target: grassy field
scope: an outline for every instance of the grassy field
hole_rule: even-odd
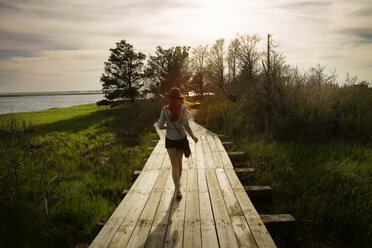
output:
[[[71,247],[80,243],[90,243],[99,231],[96,221],[110,215],[122,198],[121,191],[130,187],[130,178],[133,171],[142,168],[150,153],[147,147],[152,146],[150,133],[154,132],[152,124],[158,117],[161,108],[154,102],[138,102],[133,106],[129,104],[119,108],[98,107],[94,104],[36,112],[11,115],[0,115],[0,235],[1,247]],[[258,208],[263,213],[291,213],[298,220],[295,237],[289,240],[280,232],[273,235],[276,243],[281,247],[367,247],[371,243],[372,231],[372,144],[367,142],[348,141],[341,139],[326,139],[314,141],[267,139],[260,135],[252,136],[239,134],[242,124],[240,119],[235,117],[240,113],[238,105],[230,104],[226,109],[226,114],[211,110],[216,117],[208,119],[208,125],[216,132],[221,133],[226,132],[235,145],[229,149],[244,151],[250,166],[257,169],[256,177],[246,179],[242,184],[269,185],[274,188],[274,198],[272,203]],[[228,117],[220,118],[221,114]]]
[[[90,243],[99,231],[96,221],[110,215],[122,199],[122,190],[130,188],[131,183],[130,178],[133,171],[142,168],[151,152],[147,147],[152,146],[150,133],[154,132],[152,124],[158,117],[160,110],[157,104],[152,102],[139,102],[133,106],[129,104],[119,108],[98,107],[93,104],[28,113],[0,115],[0,155],[1,159],[0,174],[0,240],[3,247],[72,247],[79,243]]]

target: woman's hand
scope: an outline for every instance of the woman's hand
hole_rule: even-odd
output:
[[[198,138],[195,136],[192,137],[192,138],[196,144],[198,142]]]

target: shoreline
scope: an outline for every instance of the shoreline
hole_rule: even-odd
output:
[[[65,95],[90,95],[99,94],[103,94],[103,92],[63,92],[59,93],[58,92],[54,93],[25,93],[5,94],[4,95],[0,94],[0,97],[15,97],[32,96],[48,96]]]

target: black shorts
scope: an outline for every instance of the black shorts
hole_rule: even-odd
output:
[[[184,146],[185,139],[187,139],[187,137],[186,137],[183,139],[178,140],[174,140],[168,139],[166,136],[165,143],[165,148],[176,148],[180,150],[183,150]]]

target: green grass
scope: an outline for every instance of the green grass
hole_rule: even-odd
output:
[[[0,196],[1,242],[6,247],[70,247],[82,242],[90,243],[99,231],[96,221],[111,214],[122,199],[121,190],[130,188],[131,184],[130,178],[133,171],[142,168],[151,152],[146,148],[152,146],[150,132],[153,132],[153,123],[158,117],[160,110],[156,103],[144,101],[118,108],[98,107],[94,104],[12,115],[0,115],[0,127],[5,131],[1,133],[0,148]],[[8,120],[13,118],[13,122],[31,122],[30,128],[17,131],[17,125],[10,129]],[[45,207],[45,195],[48,200],[48,216]]]
[[[77,117],[81,118],[89,114],[98,112],[109,109],[108,107],[99,107],[94,103],[90,104],[63,108],[55,108],[47,110],[42,111],[28,112],[24,113],[6,114],[0,115],[0,122],[10,118],[12,115],[26,121],[31,121],[34,125],[47,124],[54,123],[58,121],[65,120]]]
[[[330,140],[319,142],[302,142],[273,140],[269,141],[261,137],[252,137],[248,138],[233,135],[227,138],[234,142],[234,146],[230,147],[229,150],[242,151],[246,154],[249,167],[254,167],[257,172],[255,177],[246,179],[242,184],[249,185],[270,185],[274,191],[272,203],[262,204],[258,206],[260,212],[272,214],[290,213],[297,219],[296,236],[290,240],[284,237],[285,231],[272,234],[278,247],[369,247],[372,241],[372,145],[348,142],[341,140]]]

